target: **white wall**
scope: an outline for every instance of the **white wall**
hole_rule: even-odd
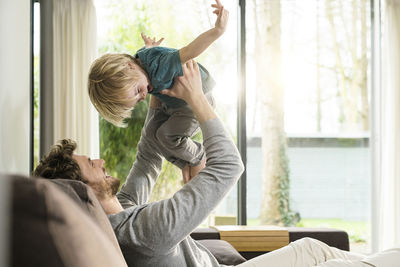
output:
[[[30,19],[31,15],[30,6],[30,0],[20,0],[14,1],[4,0],[0,0],[0,98],[0,172],[27,174],[29,173],[30,125]]]
[[[30,120],[30,22],[31,18],[30,5],[30,0],[18,0],[14,1],[4,0],[0,0],[0,115],[0,173],[14,173],[29,174]],[[8,235],[10,233],[9,226],[8,204],[9,190],[5,185],[6,180],[0,176],[0,266],[8,266],[8,252],[9,246]]]

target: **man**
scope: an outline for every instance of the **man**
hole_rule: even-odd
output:
[[[207,166],[171,198],[153,203],[147,203],[151,191],[161,170],[162,164],[162,157],[155,136],[155,129],[166,120],[162,112],[157,112],[156,101],[152,101],[139,143],[137,156],[125,183],[117,196],[118,180],[105,174],[104,161],[100,159],[93,160],[85,156],[73,154],[74,143],[66,140],[54,147],[47,157],[43,159],[35,171],[34,175],[49,178],[69,178],[70,173],[74,172],[71,178],[83,181],[93,189],[109,218],[114,229],[122,251],[129,266],[220,266],[214,256],[205,248],[189,237],[190,233],[200,224],[219,203],[237,181],[243,171],[243,166],[237,149],[202,92],[200,75],[198,66],[193,60],[183,66],[185,76],[178,79],[174,90],[168,90],[167,94],[185,100],[192,108],[201,126],[207,158]],[[64,156],[56,156],[59,151],[63,151]],[[66,162],[69,154],[70,160]]]
[[[168,90],[167,94],[184,100],[191,106],[201,126],[208,165],[194,177],[169,199],[151,203],[147,203],[152,188],[161,169],[162,159],[154,134],[157,127],[166,119],[158,110],[153,98],[139,144],[136,159],[121,191],[116,195],[119,183],[118,179],[106,175],[103,159],[92,160],[85,156],[72,154],[76,146],[72,141],[64,140],[50,151],[32,174],[46,178],[61,178],[81,180],[91,187],[108,215],[128,266],[169,266],[173,267],[198,266],[220,266],[214,256],[205,248],[192,239],[189,235],[209,214],[223,198],[237,181],[243,171],[243,166],[238,151],[203,94],[198,66],[193,60],[183,65],[184,76],[178,78],[173,89]],[[242,264],[242,266],[308,266],[318,265],[323,266],[372,266],[361,262],[362,256],[344,252],[312,239],[302,239],[274,252],[261,256]],[[355,260],[355,265],[338,265],[337,259],[345,264]]]

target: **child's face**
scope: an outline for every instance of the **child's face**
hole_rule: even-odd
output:
[[[130,106],[131,107],[135,106],[138,103],[144,100],[149,92],[153,89],[150,83],[148,76],[144,71],[139,68],[135,68],[134,70],[137,77],[139,77],[137,83],[130,88],[129,97],[133,97],[134,99]]]

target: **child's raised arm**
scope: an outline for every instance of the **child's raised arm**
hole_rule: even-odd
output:
[[[228,20],[229,13],[222,5],[219,0],[216,0],[216,4],[210,5],[216,9],[212,12],[218,16],[215,23],[215,27],[199,35],[196,39],[186,46],[180,49],[179,52],[181,63],[184,63],[191,59],[193,59],[200,55],[206,49],[217,39],[225,32]]]

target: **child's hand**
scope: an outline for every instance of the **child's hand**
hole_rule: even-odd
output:
[[[217,29],[220,34],[223,34],[225,32],[227,25],[229,16],[229,12],[226,10],[225,10],[223,6],[219,0],[215,0],[216,2],[216,4],[212,4],[211,6],[216,9],[212,12],[217,15],[217,19],[215,23],[215,29]]]
[[[147,36],[143,33],[141,33],[141,36],[145,44],[145,47],[148,48],[159,46],[160,44],[164,39],[164,38],[159,39],[161,40],[156,41],[155,37],[151,38]]]

